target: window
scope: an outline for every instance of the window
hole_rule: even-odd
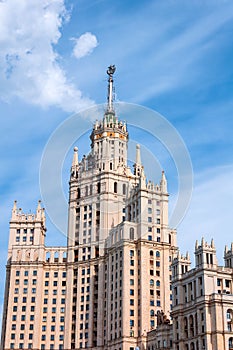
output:
[[[134,240],[134,228],[131,227],[130,230],[130,240]]]
[[[148,241],[152,241],[152,235],[148,235]]]
[[[130,327],[133,327],[134,325],[134,320],[130,320]]]
[[[114,182],[114,193],[117,193],[117,182]]]
[[[228,289],[230,286],[230,280],[225,280],[225,285]]]

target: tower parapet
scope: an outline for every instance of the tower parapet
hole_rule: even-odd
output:
[[[195,250],[195,264],[197,268],[216,268],[217,264],[216,250],[215,247],[214,241],[212,238],[211,243],[212,244],[208,244],[203,237],[199,246],[198,241],[196,241]]]

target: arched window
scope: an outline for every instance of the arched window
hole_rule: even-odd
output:
[[[160,252],[158,251],[156,251],[156,257],[159,258],[160,256]]]
[[[50,260],[50,252],[47,252],[46,255],[46,262],[49,262]]]
[[[152,278],[150,281],[150,286],[153,287],[154,285],[154,280]]]
[[[114,193],[117,193],[117,182],[114,182]]]
[[[99,181],[97,184],[97,193],[99,194],[101,190],[101,185]]]
[[[134,240],[134,228],[131,227],[130,230],[130,240]]]
[[[153,252],[154,251],[150,250],[150,256],[153,256]]]
[[[126,193],[126,184],[123,184],[123,189],[122,190],[124,196]]]
[[[158,279],[156,282],[156,286],[159,287],[160,287],[160,281]]]
[[[154,315],[154,310],[150,310],[150,316],[153,317]]]
[[[229,350],[232,350],[233,348],[233,337],[230,337],[228,343]]]
[[[79,187],[77,193],[78,191],[77,195],[77,198],[80,199],[80,189]]]

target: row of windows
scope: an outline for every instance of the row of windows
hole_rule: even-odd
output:
[[[23,239],[21,241],[23,242],[27,242],[27,237],[26,236],[21,238]],[[18,235],[16,238],[16,242],[19,243],[20,241],[20,237]],[[30,242],[33,242],[33,236],[30,236]]]
[[[31,349],[33,348],[33,344],[32,343],[28,343],[27,347],[26,345],[25,347],[24,343],[19,343],[19,346],[17,347],[16,348],[14,343],[10,343],[10,349],[17,349],[15,348],[22,349]],[[59,350],[63,350],[64,348],[63,344],[59,344]],[[54,344],[50,344],[50,345],[49,349],[51,350],[55,349],[54,346]],[[41,344],[41,350],[45,350],[46,348],[45,349],[45,344]]]
[[[26,270],[24,272],[24,276],[29,276],[30,271]],[[32,273],[33,276],[37,276],[37,270],[33,270]],[[20,276],[20,271],[18,270],[16,270],[16,276]]]
[[[12,317],[12,321],[17,321],[17,315],[13,315]],[[21,321],[25,321],[26,319],[26,315],[21,315]],[[56,316],[52,316],[51,318],[51,322],[56,322]],[[47,322],[47,316],[43,316],[42,320],[43,322]],[[60,322],[64,322],[64,316],[60,316]],[[30,318],[31,321],[35,320],[34,319],[34,315],[31,315]],[[32,324],[28,326],[31,331],[33,328],[33,324]],[[31,311],[34,312],[34,306],[31,306]],[[64,312],[64,308],[61,308],[61,312],[65,313]],[[44,308],[43,311],[45,311]],[[57,311],[55,310],[54,310],[55,312]]]
[[[26,234],[29,232],[32,233],[34,233],[34,228],[29,229],[23,228],[25,229],[18,229],[16,230],[17,234],[23,233]]]

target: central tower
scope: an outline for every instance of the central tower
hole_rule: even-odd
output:
[[[114,106],[113,89],[115,66],[108,66],[108,94],[107,105],[102,120],[95,122],[90,136],[91,142],[91,152],[79,160],[77,147],[75,147],[71,169],[69,187],[68,257],[67,262],[67,288],[70,294],[66,309],[66,333],[64,349],[93,348],[130,350],[131,347],[144,346],[146,332],[156,326],[156,312],[163,309],[167,313],[170,309],[170,263],[176,248],[176,232],[168,228],[168,201],[167,184],[164,171],[159,185],[147,182],[141,162],[140,145],[136,146],[136,159],[132,171],[128,164],[127,159],[128,137],[127,124],[118,119]]]

